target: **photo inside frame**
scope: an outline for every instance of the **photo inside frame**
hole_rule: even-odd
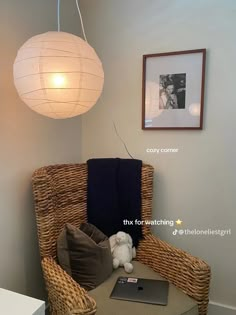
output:
[[[160,75],[159,82],[159,109],[184,109],[185,107],[186,84],[186,73],[182,73],[180,74],[164,74]]]
[[[205,57],[204,50],[199,50],[194,53],[173,53],[166,54],[145,56],[145,69],[144,92],[145,94],[144,101],[143,129],[173,129],[183,128],[194,129],[202,129],[203,90],[202,89],[204,85],[202,83],[204,79],[204,75],[203,62]]]

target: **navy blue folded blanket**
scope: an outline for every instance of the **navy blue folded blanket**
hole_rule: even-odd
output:
[[[87,204],[87,208],[88,222],[93,224],[109,237],[119,231],[123,231],[130,234],[133,240],[134,246],[137,246],[139,241],[142,237],[142,229],[141,225],[135,224],[135,220],[141,221],[141,178],[142,162],[141,160],[131,159],[107,158],[108,159],[91,159],[87,161],[88,169],[88,181]],[[128,220],[130,224],[124,224],[124,220]]]

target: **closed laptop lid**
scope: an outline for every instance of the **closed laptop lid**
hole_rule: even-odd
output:
[[[168,297],[169,285],[168,281],[163,280],[145,279],[141,278],[125,277],[119,277],[117,280],[115,285],[109,298],[124,300],[133,301],[143,303],[162,305],[167,305],[168,301]]]

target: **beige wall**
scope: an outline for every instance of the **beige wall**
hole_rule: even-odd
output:
[[[43,282],[41,274],[36,232],[36,226],[33,205],[31,186],[31,176],[34,169],[44,165],[80,161],[81,135],[80,118],[75,118],[63,121],[56,121],[36,114],[20,101],[13,85],[12,67],[17,50],[27,39],[34,35],[56,29],[56,0],[49,1],[45,0],[9,0],[0,0],[0,19],[1,23],[0,34],[0,147],[1,164],[0,169],[0,287],[31,295],[37,297],[44,298]],[[67,4],[63,3],[63,30],[70,31],[80,29],[77,17],[75,19],[75,4],[73,0]]]
[[[93,157],[128,157],[113,128],[112,119],[114,119],[118,130],[134,157],[151,164],[155,167],[155,179],[153,218],[182,219],[186,228],[212,229],[232,229],[232,235],[223,237],[197,236],[174,237],[171,233],[172,229],[165,227],[156,227],[154,232],[162,238],[206,260],[211,265],[213,273],[211,291],[211,300],[220,303],[235,306],[236,278],[235,268],[236,262],[235,244],[236,240],[235,231],[236,224],[235,203],[236,175],[235,123],[236,107],[235,103],[236,43],[235,38],[236,18],[236,2],[228,0],[202,0],[196,1],[180,0],[81,0],[88,39],[102,59],[105,73],[105,86],[103,94],[103,102],[99,102],[89,113],[82,117],[82,154],[83,160]],[[200,131],[141,131],[141,100],[142,54],[193,49],[207,48],[206,89],[204,120],[204,129]],[[145,153],[147,148],[179,148],[179,153],[158,155]]]
[[[234,95],[236,43],[234,39],[236,3],[232,0],[202,0],[198,1],[180,0],[80,0],[89,42],[94,46],[103,61],[105,73],[105,87],[102,101],[82,118],[82,161],[92,157],[127,157],[123,147],[116,135],[111,120],[115,120],[119,133],[125,140],[133,156],[153,165],[155,170],[153,218],[183,219],[185,228],[231,228],[233,235],[228,237],[173,237],[170,228],[159,227],[155,229],[155,233],[174,244],[204,258],[211,264],[213,273],[211,299],[216,302],[235,306],[234,295],[236,290],[235,271],[236,258],[235,253],[235,198],[236,178],[235,174],[236,152],[234,145],[236,107]],[[36,114],[29,109],[20,101],[13,86],[12,75],[12,65],[18,48],[30,37],[36,34],[56,29],[56,0],[12,0],[8,1],[0,0],[0,56],[0,144],[1,148],[0,183],[0,286],[37,297],[44,298],[44,293],[39,261],[30,178],[34,168],[49,164],[80,161],[81,143],[80,117],[62,121],[55,121]],[[206,93],[203,131],[142,131],[140,127],[141,123],[141,66],[142,54],[199,48],[207,48]],[[79,34],[80,28],[74,0],[62,1],[62,30]],[[180,149],[178,154],[155,155],[146,153],[146,149],[151,147],[160,148],[172,147]]]

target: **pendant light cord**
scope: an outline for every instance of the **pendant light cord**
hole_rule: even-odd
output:
[[[81,25],[83,34],[83,36],[86,42],[88,42],[87,39],[85,32],[84,27],[82,16],[79,5],[78,0],[76,0],[76,4],[77,8],[80,18]]]
[[[131,159],[135,159],[134,158],[131,153],[130,153],[126,144],[122,137],[120,135],[117,129],[116,124],[113,118],[112,118],[111,118],[115,132],[119,140],[120,140],[124,147],[126,152],[129,156]],[[103,100],[102,96],[100,96],[99,100],[105,107],[105,102]],[[112,113],[111,116],[112,117]]]
[[[76,4],[78,12],[80,19],[81,26],[82,28],[83,36],[86,42],[88,42],[87,39],[85,32],[83,21],[82,15],[80,9],[79,5],[78,0],[76,0]],[[60,24],[60,0],[57,0],[57,29],[59,33],[61,29]]]
[[[115,123],[114,120],[112,120],[114,129],[117,136],[119,138],[123,145],[127,153],[130,157],[130,158],[134,159],[134,158],[130,153],[128,149],[126,144],[119,134]],[[78,0],[76,0],[76,4],[78,12],[80,19],[80,21],[82,29],[83,36],[86,42],[88,42],[87,39],[85,32],[82,15],[80,9],[79,5]],[[60,25],[60,0],[57,0],[57,27],[59,33],[61,28]],[[102,98],[100,96],[100,101],[104,102],[103,101]]]
[[[60,31],[60,0],[58,0],[57,3],[57,29],[59,33]]]
[[[114,120],[112,120],[114,129],[117,136],[119,138],[123,145],[127,153],[130,157],[130,158],[134,159],[134,158],[130,153],[128,149],[126,144],[119,134],[115,123]],[[84,38],[86,42],[88,42],[87,39],[85,32],[82,16],[79,5],[78,0],[76,0],[76,4],[77,8],[80,18],[81,25]],[[104,103],[102,99],[102,97],[100,97],[100,101],[103,103]]]
[[[119,134],[117,130],[115,122],[113,120],[113,126],[115,130],[116,134],[122,143],[127,153],[130,157],[131,159],[135,159],[134,158],[130,153],[128,149],[126,144]]]

